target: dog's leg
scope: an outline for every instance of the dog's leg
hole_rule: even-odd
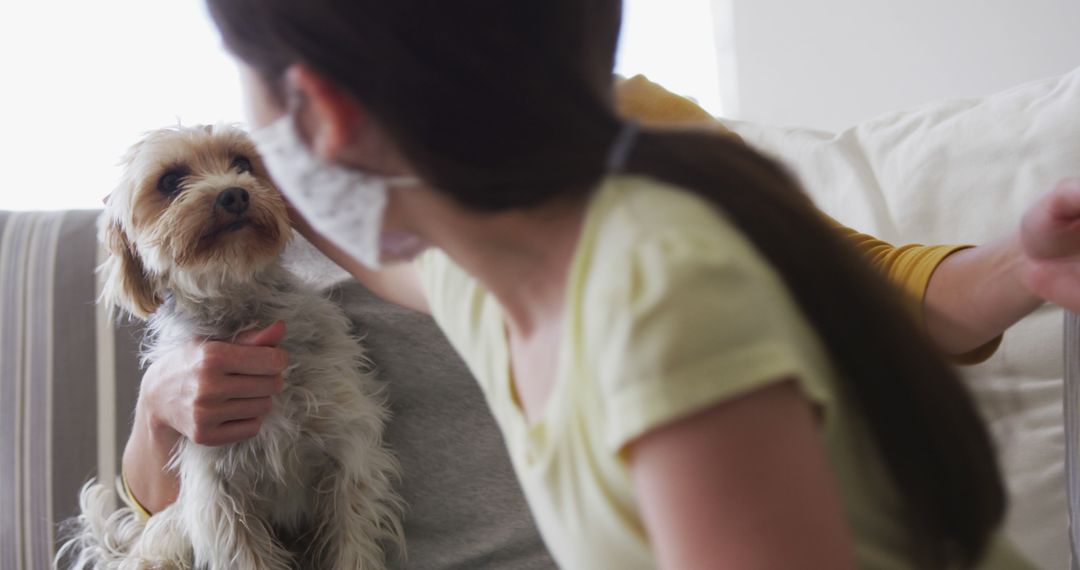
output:
[[[394,492],[386,470],[373,470],[370,464],[382,461],[393,461],[385,451],[378,449],[374,454],[370,449],[365,453],[354,453],[349,461],[324,479],[318,487],[316,514],[321,525],[312,551],[321,562],[320,567],[374,570],[385,568],[386,562],[383,548],[387,546],[396,547],[404,553],[403,533],[400,520],[402,504]]]
[[[64,521],[60,531],[61,535],[69,537],[58,550],[54,562],[54,567],[75,570],[95,569],[104,570],[116,568],[129,557],[145,526],[145,521],[131,509],[123,506],[117,508],[115,493],[101,483],[92,480],[83,487],[80,496],[80,516]]]
[[[147,521],[142,533],[133,547],[128,557],[119,567],[123,570],[188,570],[192,568],[192,547],[184,527],[181,508],[177,505],[173,504],[155,515]]]
[[[293,565],[293,555],[277,542],[267,520],[258,514],[246,497],[250,490],[233,488],[234,482],[222,479],[213,469],[213,461],[205,448],[189,444],[181,463],[181,495],[177,503],[183,507],[183,523],[193,546],[195,567],[202,570],[289,570]]]

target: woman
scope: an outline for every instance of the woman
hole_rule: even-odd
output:
[[[430,309],[476,374],[500,423],[535,516],[557,560],[565,567],[849,567],[857,563],[875,567],[1017,566],[995,535],[1005,505],[988,438],[956,378],[902,313],[892,295],[837,238],[778,168],[739,145],[704,133],[627,130],[610,107],[610,67],[619,14],[617,2],[427,4],[358,2],[221,2],[209,3],[230,48],[243,61],[254,125],[274,125],[259,135],[274,176],[303,215],[327,205],[311,192],[354,189],[357,197],[387,198],[381,250],[369,231],[325,208],[309,221],[308,236],[378,293],[406,305]],[[373,271],[356,264],[415,254],[423,244],[435,247],[415,264]],[[417,185],[357,174],[362,171],[421,178]],[[304,161],[308,146],[325,162]],[[326,188],[304,185],[315,172]]]

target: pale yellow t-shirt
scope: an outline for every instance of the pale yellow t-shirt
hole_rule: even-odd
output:
[[[659,426],[782,379],[796,377],[803,394],[822,409],[821,435],[841,492],[862,568],[914,569],[905,553],[913,550],[899,521],[901,506],[872,442],[848,402],[842,399],[824,349],[774,271],[732,225],[703,199],[645,177],[608,178],[590,200],[581,238],[572,263],[555,386],[540,421],[528,425],[514,395],[503,315],[496,299],[438,250],[426,253],[416,261],[432,313],[479,382],[504,436],[512,461],[544,540],[560,567],[573,570],[634,569],[656,567],[640,516],[630,471],[621,452],[628,443]],[[1001,543],[987,561],[986,568],[1025,568]]]

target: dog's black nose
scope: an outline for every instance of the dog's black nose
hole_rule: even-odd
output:
[[[217,198],[217,203],[226,211],[236,215],[240,215],[248,209],[250,199],[247,191],[242,188],[236,187],[231,187],[221,192]]]

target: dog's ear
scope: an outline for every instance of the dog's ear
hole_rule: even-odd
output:
[[[104,302],[112,310],[121,309],[141,319],[147,319],[162,303],[144,266],[118,221],[114,219],[103,218],[102,238],[107,255],[106,260],[99,268],[104,280],[100,302]]]

